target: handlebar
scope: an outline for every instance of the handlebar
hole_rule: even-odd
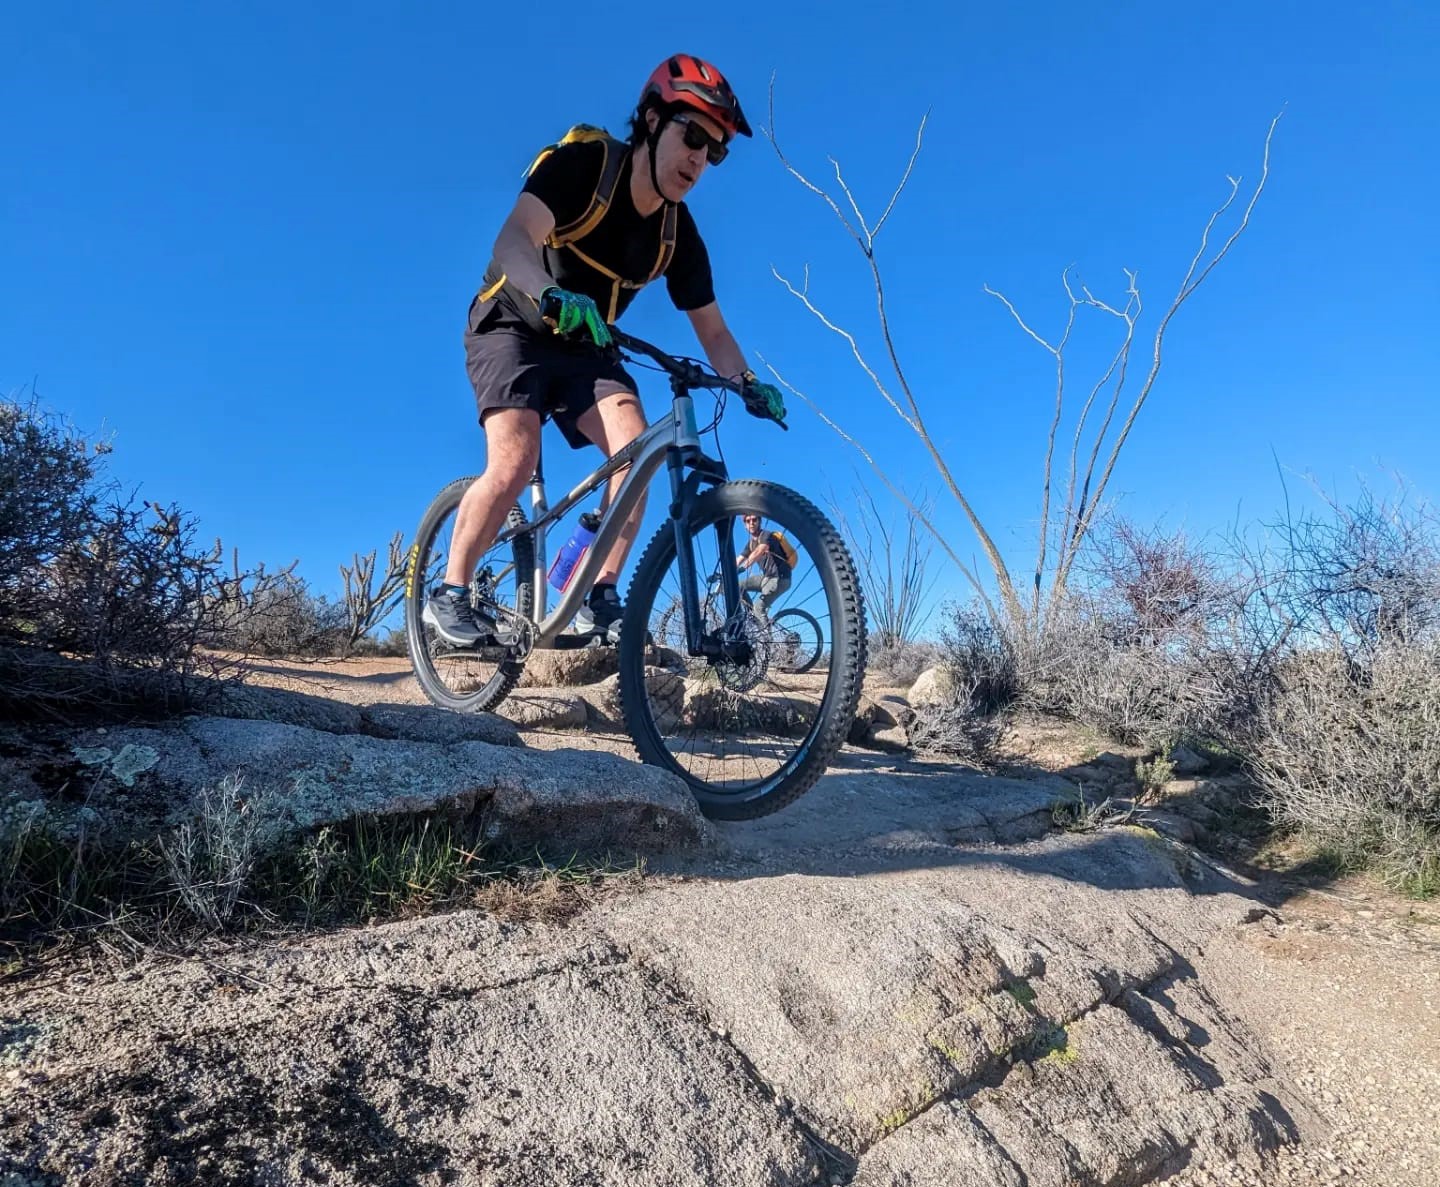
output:
[[[673,385],[677,390],[697,388],[722,389],[743,396],[745,386],[741,381],[720,375],[712,369],[693,360],[678,358],[654,345],[610,325],[614,349],[645,355],[672,377]],[[762,417],[788,431],[788,424],[767,414]]]

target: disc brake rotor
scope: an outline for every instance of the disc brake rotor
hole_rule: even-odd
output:
[[[722,657],[713,661],[713,669],[721,685],[732,692],[746,692],[760,684],[767,675],[771,657],[771,643],[769,632],[753,613],[747,609],[742,609],[725,624],[722,634],[727,643],[742,641],[749,646],[749,658],[744,663]]]

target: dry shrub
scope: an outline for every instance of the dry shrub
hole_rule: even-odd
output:
[[[1338,645],[1294,656],[1282,666],[1278,693],[1267,706],[1251,738],[1252,759],[1273,816],[1283,824],[1294,827],[1350,868],[1374,865],[1390,883],[1417,894],[1440,892],[1440,636],[1420,640],[1384,642],[1375,647],[1362,668]]]
[[[1378,498],[1366,488],[1349,506],[1324,497],[1324,510],[1270,525],[1264,547],[1251,546],[1245,558],[1263,576],[1267,592],[1267,608],[1304,646],[1318,641],[1341,652],[1351,661],[1364,664],[1369,653],[1387,642],[1424,639],[1440,629],[1440,517],[1433,506],[1414,497],[1402,487],[1390,498]]]
[[[1182,535],[1142,529],[1123,519],[1113,517],[1092,532],[1075,587],[1048,609],[1042,630],[1019,650],[1024,702],[1030,708],[1066,716],[1127,744],[1161,747],[1182,739],[1227,735],[1236,719],[1251,716],[1268,688],[1278,648],[1253,628],[1257,580],[1218,560]]]
[[[44,411],[32,400],[25,403],[0,399],[0,631],[24,635],[38,599],[37,587],[49,563],[69,542],[82,537],[93,516],[95,497],[91,491],[97,465],[91,448],[73,427]]]
[[[184,822],[158,844],[168,877],[183,907],[202,924],[219,929],[229,921],[252,878],[260,855],[264,805],[244,795],[242,779],[237,776],[224,778],[217,788],[203,788],[197,798],[195,818]]]
[[[289,569],[276,573],[266,573],[262,564],[246,581],[227,581],[225,594],[218,604],[217,644],[229,650],[257,656],[329,656],[343,654],[346,649],[345,607],[313,593],[306,582]]]
[[[339,566],[344,585],[343,597],[334,601],[313,591],[305,580],[295,573],[297,561],[282,570],[269,572],[263,563],[249,572],[241,572],[237,554],[232,553],[232,572],[221,584],[217,612],[219,621],[217,645],[242,654],[266,656],[344,657],[359,654],[409,654],[394,649],[394,631],[386,647],[373,643],[373,635],[396,608],[403,594],[406,560],[401,533],[395,533],[389,542],[387,567],[377,571],[377,551],[354,555],[350,564]]]
[[[1207,734],[1223,711],[1224,691],[1211,660],[1210,649],[1197,640],[1140,641],[1126,636],[1100,606],[1076,600],[1031,654],[1024,682],[1027,706],[1062,715],[1126,744],[1158,747],[1181,737]]]
[[[942,701],[916,706],[914,719],[907,725],[909,744],[919,752],[958,757],[981,766],[992,766],[1008,720],[1008,709],[1017,696],[1019,675],[1016,654],[1007,633],[994,627],[978,605],[948,606],[940,647],[934,649],[941,667],[953,681],[953,694]]]
[[[202,683],[195,678],[217,675],[220,669],[200,649],[214,633],[213,598],[218,569],[218,550],[197,545],[194,522],[175,507],[124,497],[102,475],[98,458],[109,450],[90,446],[72,427],[31,404],[0,400],[0,707],[15,715],[75,719],[113,711],[169,711],[186,706]]]
[[[214,648],[244,654],[348,655],[391,614],[403,589],[404,553],[398,532],[390,542],[386,567],[378,569],[374,551],[341,568],[345,596],[336,602],[314,595],[293,571],[242,570],[234,554],[228,573],[221,562],[222,546],[198,543],[196,522],[179,508],[123,494],[102,472],[107,445],[93,445],[68,423],[31,401],[0,400],[0,707],[18,715],[71,721],[114,712],[171,712],[189,707],[214,678],[237,670],[215,656]]]
[[[962,701],[977,713],[990,714],[1008,707],[1018,699],[1025,685],[1021,658],[1023,646],[1011,630],[996,625],[979,605],[973,604],[948,607],[948,619],[942,630],[943,665],[955,679]]]
[[[917,710],[908,728],[908,742],[917,752],[959,758],[980,767],[992,767],[995,762],[1000,741],[1008,724],[1008,715],[1002,711],[984,711],[977,708],[962,692],[953,702],[921,705]]]

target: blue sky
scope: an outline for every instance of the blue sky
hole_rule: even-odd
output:
[[[921,114],[931,112],[924,152],[879,245],[899,347],[933,430],[998,543],[1022,565],[1032,554],[1043,438],[1053,404],[1053,364],[982,287],[1002,289],[1042,334],[1064,324],[1063,268],[1118,302],[1126,267],[1138,270],[1152,333],[1232,173],[1254,184],[1266,128],[1281,108],[1269,183],[1246,236],[1171,324],[1163,370],[1111,487],[1132,516],[1202,533],[1274,514],[1283,498],[1274,462],[1342,494],[1396,471],[1429,496],[1439,494],[1440,102],[1438,8],[1422,3],[863,5],[840,1],[724,8],[466,4],[11,4],[1,18],[0,137],[8,179],[0,191],[0,391],[29,386],[88,432],[114,434],[113,475],[153,499],[177,501],[248,561],[290,562],[322,590],[338,589],[337,564],[413,527],[435,489],[484,465],[459,339],[465,310],[533,151],[577,120],[621,126],[649,69],[677,48],[709,56],[728,73],[756,125],[767,123],[766,86],[775,72],[777,134],[795,163],[821,179],[835,153],[863,206],[878,212],[906,161]],[[977,550],[912,437],[881,404],[847,353],[770,275],[811,268],[812,292],[830,314],[879,349],[865,263],[826,208],[789,177],[760,137],[703,179],[690,203],[711,250],[721,305],[746,352],[764,356],[871,446],[897,479],[934,493],[942,522],[966,554]],[[735,412],[722,430],[732,472],[785,482],[819,499],[850,488],[859,459],[809,412],[797,406],[787,435]],[[682,352],[696,347],[658,285],[623,320],[627,329]],[[1071,362],[1076,399],[1110,328],[1090,320]],[[567,450],[547,436],[554,489],[599,459]],[[645,392],[652,415],[665,403],[663,384]]]

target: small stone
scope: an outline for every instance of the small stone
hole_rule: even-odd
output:
[[[1168,759],[1175,772],[1182,776],[1195,774],[1205,770],[1209,765],[1208,759],[1185,746],[1177,746],[1170,751]]]

